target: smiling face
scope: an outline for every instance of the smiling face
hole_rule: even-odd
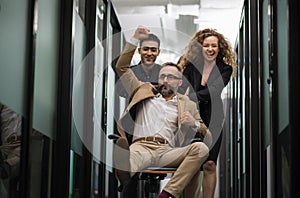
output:
[[[146,65],[153,65],[156,60],[156,59],[160,52],[159,48],[159,44],[155,41],[148,40],[150,41],[143,41],[142,44],[138,50],[138,51],[141,56],[141,60],[142,64]]]
[[[203,46],[202,51],[204,58],[204,60],[210,62],[215,61],[217,57],[220,50],[219,48],[218,39],[216,36],[208,36],[210,37],[206,37],[203,41]]]

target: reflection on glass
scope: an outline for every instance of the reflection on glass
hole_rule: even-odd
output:
[[[18,190],[17,185],[19,173],[20,161],[21,139],[22,120],[22,116],[18,114],[8,107],[0,103],[0,198],[11,197]]]

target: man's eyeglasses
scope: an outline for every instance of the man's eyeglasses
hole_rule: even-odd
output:
[[[164,80],[167,76],[167,80],[176,80],[174,79],[178,80],[182,78],[175,76],[171,74],[165,75],[166,74],[161,74],[159,77],[160,80]]]

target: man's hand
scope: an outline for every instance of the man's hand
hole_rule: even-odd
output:
[[[145,27],[140,25],[141,26],[138,26],[135,32],[133,37],[136,39],[141,40],[141,39],[148,38],[149,33],[150,31],[149,29]]]
[[[190,112],[186,111],[182,113],[181,119],[181,123],[189,126],[195,126],[195,121],[196,121],[194,117],[192,116]]]

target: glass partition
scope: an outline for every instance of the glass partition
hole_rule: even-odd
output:
[[[36,45],[35,68],[34,102],[33,123],[33,128],[34,128],[54,140],[54,132],[56,127],[57,97],[58,66],[59,24],[59,0],[50,1],[44,0],[38,0],[38,12],[35,19],[36,37]]]
[[[279,105],[278,110],[280,113],[278,114],[279,118],[279,133],[281,132],[288,126],[289,122],[289,98],[288,100],[289,94],[289,87],[288,70],[289,66],[288,61],[288,42],[289,44],[288,37],[288,25],[287,20],[288,22],[287,1],[285,0],[277,0],[278,5],[277,8],[278,15],[277,19],[279,24],[277,30],[278,34],[277,38],[278,46],[278,94],[279,98],[278,99]]]
[[[113,38],[113,33],[111,25],[110,27],[109,25],[108,29],[107,46],[108,44],[107,63],[108,63],[107,68],[107,85],[106,89],[107,107],[107,117],[106,134],[107,137],[110,134],[114,134],[114,130],[115,130],[114,126],[114,122],[115,102],[115,74],[112,68],[112,52],[113,48],[112,44]],[[106,160],[107,170],[111,171],[112,173],[112,153],[113,145],[111,140],[107,139],[106,154]]]
[[[27,73],[26,68],[27,57],[28,50],[26,45],[27,29],[28,25],[27,21],[28,11],[28,1],[9,0],[11,1],[0,1],[1,10],[0,11],[0,61],[1,59],[0,68],[0,102],[8,106],[13,110],[21,115],[25,115],[25,110],[26,85],[26,77]]]
[[[74,57],[73,55],[74,60],[73,81],[73,95],[72,110],[73,118],[72,133],[71,138],[72,136],[71,146],[72,150],[76,152],[77,154],[81,154],[82,150],[81,144],[84,133],[84,117],[85,109],[84,111],[85,105],[85,82],[86,78],[85,78],[87,70],[88,65],[86,65],[86,55],[85,57],[86,49],[86,32],[85,28],[84,23],[78,12],[73,13],[74,19]]]
[[[106,8],[104,2],[101,0],[97,1],[96,18],[95,41],[95,78],[94,83],[95,91],[94,119],[95,117],[94,127],[93,154],[94,160],[99,164],[101,160],[101,144],[103,137],[103,132],[102,128],[103,122],[103,104],[104,88],[103,84],[105,76],[104,58],[104,53],[105,53],[102,41],[103,41],[103,37],[104,17]]]
[[[262,123],[263,131],[262,129],[263,135],[262,133],[263,141],[263,147],[266,151],[266,157],[265,161],[267,162],[266,169],[267,174],[265,174],[266,179],[267,193],[270,198],[271,194],[271,170],[272,172],[271,165],[271,148],[270,144],[271,128],[271,98],[272,86],[270,76],[270,49],[269,51],[270,42],[269,38],[270,26],[269,22],[270,18],[270,9],[268,0],[264,0],[262,10],[263,8],[263,14],[262,18],[263,22],[262,31],[263,31],[262,36],[263,37],[262,42],[263,48],[262,46],[263,65],[262,69],[263,71],[262,80],[263,78],[262,88],[263,92],[262,93],[262,105],[263,109],[262,113],[263,113],[262,117],[263,121]]]
[[[24,123],[23,121],[27,113],[27,104],[28,92],[27,88],[28,82],[28,56],[30,53],[28,49],[28,30],[31,26],[28,20],[29,5],[29,1],[9,0],[11,1],[0,1],[0,197],[3,198],[20,197],[20,182],[21,150],[21,142]]]
[[[288,14],[288,0],[277,0],[277,34],[277,38],[278,62],[278,111],[278,127],[278,145],[277,150],[278,158],[277,162],[279,171],[278,178],[279,183],[276,189],[278,194],[280,194],[284,197],[292,197],[291,187],[292,183],[291,180],[293,172],[291,170],[292,159],[291,152],[291,133],[290,128],[289,95],[290,97],[289,89],[290,85],[289,72],[289,67],[299,67],[296,65],[289,65],[289,31],[288,20],[289,22]]]

